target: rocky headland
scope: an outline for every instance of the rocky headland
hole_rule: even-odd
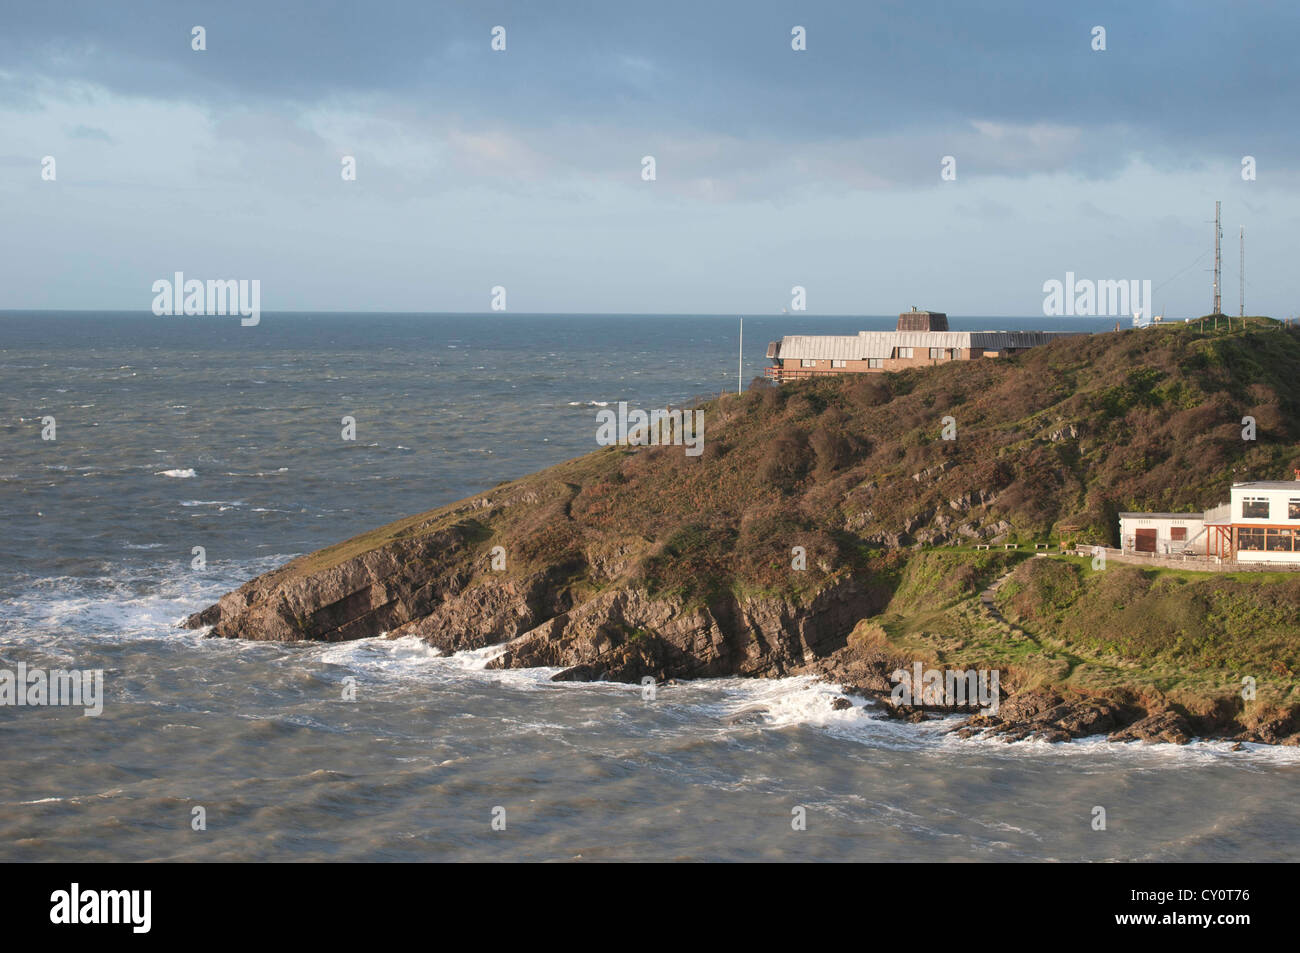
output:
[[[1157,328],[1059,340],[1012,359],[959,362],[896,374],[848,376],[752,389],[705,403],[704,453],[688,457],[679,446],[609,447],[303,556],[250,581],[183,623],[217,637],[291,641],[416,636],[446,653],[497,645],[494,668],[556,666],[558,680],[671,680],[734,675],[764,677],[813,673],[843,686],[844,695],[877,700],[889,716],[917,720],[952,711],[893,703],[891,673],[914,664],[1001,672],[1001,697],[996,714],[970,710],[955,732],[1051,742],[1089,736],[1182,743],[1196,736],[1293,745],[1300,743],[1300,575],[1175,572],[1116,565],[1098,571],[1064,546],[1114,542],[1118,510],[1197,510],[1221,501],[1232,479],[1275,477],[1300,461],[1300,335],[1261,318],[1233,332]],[[1258,441],[1242,441],[1239,422],[1246,413],[1257,418]],[[940,438],[945,415],[957,422],[957,440]],[[1033,556],[1033,543],[1049,543],[1051,556]]]

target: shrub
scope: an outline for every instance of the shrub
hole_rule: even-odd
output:
[[[883,375],[863,374],[853,381],[849,391],[850,400],[856,405],[864,407],[873,407],[886,403],[891,400],[893,395],[887,381],[883,380]]]
[[[771,442],[760,464],[759,479],[764,483],[774,487],[785,493],[791,492],[806,475],[810,464],[808,437],[801,428],[787,428]]]

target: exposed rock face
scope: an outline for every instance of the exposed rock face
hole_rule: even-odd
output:
[[[1055,742],[1111,732],[1140,718],[1143,713],[1138,709],[1101,700],[1083,698],[1067,699],[1051,692],[1025,692],[1002,702],[996,715],[976,715],[955,730],[962,738],[980,734],[1006,741],[1039,740]]]
[[[185,621],[188,628],[211,626],[214,637],[291,641],[312,640],[335,642],[381,635],[417,634],[445,651],[473,648],[507,639],[568,608],[563,593],[552,586],[549,572],[503,581],[499,586],[466,588],[465,548],[476,527],[470,521],[428,535],[396,540],[317,571],[303,571],[313,557],[305,557],[251,581]]]
[[[1194,733],[1186,717],[1172,711],[1148,713],[1139,706],[1076,696],[1067,698],[1054,691],[1022,691],[1001,700],[997,714],[974,714],[950,730],[961,738],[988,737],[1008,742],[1026,740],[1057,742],[1103,734],[1115,742],[1136,740],[1186,744]],[[914,723],[959,712],[958,708],[937,706],[893,705],[889,696],[893,686],[888,673],[908,666],[908,660],[888,652],[856,649],[852,644],[812,666],[811,670],[841,683],[845,693],[877,699],[885,716]]]
[[[381,544],[330,560],[328,551],[303,557],[246,584],[184,622],[191,628],[211,626],[214,637],[284,640],[342,641],[369,637],[414,635],[447,652],[501,644],[503,652],[489,663],[489,668],[558,667],[557,681],[672,679],[735,675],[758,676],[815,673],[841,684],[845,693],[877,699],[888,717],[914,722],[954,712],[892,704],[890,673],[911,663],[887,648],[850,644],[848,635],[859,621],[880,612],[890,595],[851,576],[838,577],[804,604],[778,597],[719,597],[705,605],[637,588],[610,587],[581,597],[571,584],[578,568],[591,575],[591,566],[560,565],[518,576],[472,571],[482,560],[477,550],[482,525],[462,511],[460,521],[432,528],[418,522]],[[1112,740],[1186,744],[1196,732],[1187,717],[1175,712],[1047,691],[1023,691],[1003,699],[996,715],[975,714],[953,729],[959,736],[1056,742],[1101,734]],[[1279,715],[1235,736],[1238,740],[1282,745],[1300,743],[1292,717]]]
[[[782,598],[738,600],[729,596],[707,605],[690,605],[671,597],[657,597],[642,589],[610,589],[581,600],[568,585],[574,567],[561,566],[519,577],[473,574],[471,548],[478,527],[471,519],[428,534],[400,538],[314,571],[310,555],[253,580],[184,622],[190,628],[212,626],[213,637],[282,640],[344,641],[369,637],[414,635],[447,652],[505,643],[504,653],[489,664],[497,668],[564,666],[557,679],[637,681],[647,675],[659,680],[731,675],[782,675],[839,649],[857,621],[880,610],[888,596],[847,576],[831,584],[803,606]]]
[[[1268,718],[1246,731],[1238,735],[1235,740],[1258,743],[1291,746],[1300,745],[1300,731],[1297,731],[1297,719],[1294,715],[1284,714]]]
[[[844,644],[848,632],[862,616],[880,610],[882,598],[849,578],[825,590],[803,608],[779,599],[721,600],[709,606],[687,606],[675,599],[655,598],[641,589],[608,591],[553,617],[508,642],[504,653],[489,666],[502,668],[548,666],[572,667],[557,679],[637,681],[646,676],[662,679],[747,675],[782,675],[827,655]]]
[[[1116,741],[1131,741],[1135,740],[1179,744],[1187,744],[1193,733],[1186,718],[1172,710],[1151,715],[1109,735],[1107,740]]]

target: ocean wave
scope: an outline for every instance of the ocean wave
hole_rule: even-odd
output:
[[[204,572],[190,572],[186,558],[151,567],[114,569],[113,575],[32,577],[18,579],[9,587],[11,593],[0,599],[0,615],[7,644],[47,644],[82,637],[122,639],[175,638],[179,621],[215,602],[221,595],[252,577],[284,564],[293,556],[277,554],[245,561],[213,564]]]
[[[189,468],[187,469],[171,469],[163,471],[158,471],[155,475],[173,478],[194,478],[196,475],[195,469]]]
[[[660,722],[651,730],[636,722],[636,707],[624,708],[630,720],[616,720],[613,731],[631,736],[645,730],[682,732],[685,737],[720,737],[744,744],[761,734],[814,729],[838,741],[936,758],[936,767],[978,757],[1078,763],[1145,772],[1229,763],[1244,768],[1300,764],[1300,749],[1248,744],[1235,752],[1229,741],[1196,740],[1187,745],[1109,743],[1100,736],[1056,744],[1028,740],[1012,743],[979,737],[963,739],[949,732],[963,719],[958,715],[914,724],[887,718],[878,702],[850,695],[851,707],[836,710],[831,703],[844,695],[840,686],[809,675],[773,679],[717,678],[658,685],[652,706],[671,715],[669,729]],[[162,566],[114,571],[113,575],[24,579],[0,605],[7,644],[62,655],[78,655],[78,638],[183,641],[194,653],[228,655],[231,648],[264,653],[273,647],[265,643],[214,643],[204,639],[204,630],[177,630],[177,623],[251,577],[283,564],[293,556],[277,555],[211,567],[207,573],[190,573],[182,559]],[[299,676],[336,683],[351,675],[382,695],[416,703],[431,690],[564,693],[590,710],[572,727],[610,725],[606,697],[627,696],[640,702],[641,685],[610,682],[554,682],[560,668],[496,669],[488,666],[506,650],[502,644],[447,655],[416,637],[378,637],[347,642],[277,645],[270,656]]]
[[[1190,745],[1110,743],[1100,736],[1056,744],[1040,741],[1007,742],[981,738],[963,739],[950,732],[965,716],[956,715],[915,724],[889,718],[875,701],[849,695],[852,707],[835,709],[831,702],[843,696],[841,686],[808,675],[773,679],[729,678],[702,679],[657,686],[654,704],[681,715],[676,720],[682,731],[741,738],[757,733],[815,728],[838,740],[897,751],[924,752],[941,759],[995,755],[1009,759],[1096,760],[1138,770],[1220,763],[1227,757],[1238,763],[1300,763],[1300,749],[1247,744],[1239,752],[1227,741],[1193,741]],[[470,681],[530,692],[544,690],[600,696],[642,694],[642,685],[617,682],[554,682],[553,678],[562,668],[492,669],[487,666],[506,651],[502,644],[445,655],[414,636],[394,639],[384,637],[317,646],[313,657],[374,685],[402,693],[414,682],[423,687]]]
[[[806,675],[776,679],[725,678],[699,680],[658,688],[658,702],[681,705],[696,716],[737,734],[808,727],[822,730],[836,739],[874,747],[911,751],[926,750],[939,757],[993,755],[1009,758],[1086,759],[1117,763],[1131,769],[1185,768],[1194,765],[1223,764],[1225,759],[1244,764],[1300,764],[1300,749],[1246,743],[1236,752],[1231,741],[1195,739],[1187,745],[1109,742],[1101,735],[1060,743],[1027,740],[1011,742],[977,736],[966,740],[950,732],[966,718],[959,714],[913,723],[889,718],[875,701],[848,695],[853,707],[835,710],[831,702],[842,695],[841,686]]]
[[[380,637],[341,643],[324,643],[315,648],[313,655],[320,662],[340,668],[373,684],[391,684],[397,687],[409,680],[417,680],[424,684],[461,680],[468,678],[487,683],[495,683],[522,690],[534,689],[546,685],[561,685],[550,681],[560,668],[544,667],[528,669],[487,669],[488,664],[506,651],[503,645],[446,654],[415,636],[396,638]]]

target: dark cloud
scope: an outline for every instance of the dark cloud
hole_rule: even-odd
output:
[[[745,139],[851,139],[897,133],[960,130],[971,120],[1131,130],[1129,142],[1114,145],[1174,165],[1196,157],[1256,153],[1289,164],[1298,138],[1290,113],[1300,90],[1300,68],[1292,48],[1300,21],[1300,6],[1274,3],[1177,2],[1054,4],[1031,0],[993,4],[888,3],[534,3],[325,2],[280,4],[238,1],[216,5],[154,0],[126,5],[80,0],[68,3],[8,5],[0,35],[0,68],[13,75],[7,95],[14,98],[32,75],[90,81],[120,93],[218,105],[267,101],[307,106],[350,94],[432,105],[472,123],[535,126],[571,122]],[[496,23],[507,27],[508,51],[491,53],[488,32]],[[190,28],[199,23],[207,30],[207,52],[190,50]],[[808,52],[790,51],[790,28],[807,27]],[[1092,52],[1089,33],[1095,24],[1106,28],[1107,51]]]

